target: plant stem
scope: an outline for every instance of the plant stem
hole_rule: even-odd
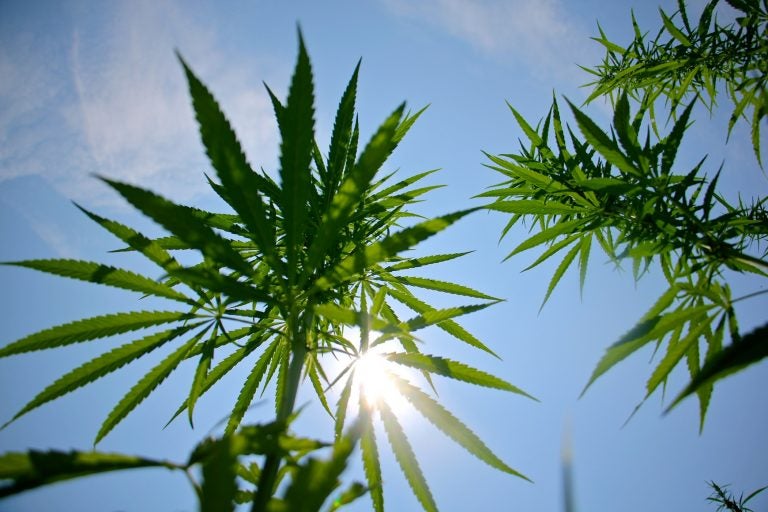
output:
[[[311,305],[306,311],[303,325],[296,311],[292,312],[290,325],[292,357],[290,364],[281,402],[279,405],[276,418],[278,422],[286,422],[293,413],[297,394],[307,353],[307,335],[308,329],[311,324]],[[251,510],[253,512],[266,512],[268,503],[274,494],[279,470],[283,455],[278,453],[267,455],[259,480],[259,484],[254,494],[254,499]],[[286,423],[284,428],[288,428]]]

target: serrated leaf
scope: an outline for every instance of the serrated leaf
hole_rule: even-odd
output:
[[[311,185],[311,172],[310,168],[314,139],[314,89],[311,64],[301,35],[299,32],[299,53],[289,88],[287,101],[280,115],[279,129],[281,134],[280,155],[280,173],[282,189],[280,204],[283,217],[283,227],[285,235],[286,257],[286,268],[289,284],[294,283],[295,275],[299,268],[299,253],[304,244],[304,233],[306,228],[307,208]]]
[[[551,227],[538,232],[521,243],[505,258],[505,260],[519,253],[545,243],[549,242],[562,235],[573,233],[579,230],[589,220],[584,218],[578,218],[570,220],[559,222]]]
[[[610,163],[628,175],[640,177],[643,173],[634,166],[613,140],[604,132],[599,128],[595,122],[569,101],[568,102],[578,125],[587,142],[591,145]]]
[[[236,478],[237,474],[237,456],[243,443],[238,437],[224,436],[211,444],[205,457],[202,461],[202,474],[203,478],[200,502],[200,512],[223,512],[234,511],[234,501],[237,490]]]
[[[324,290],[346,281],[370,267],[415,246],[422,241],[441,231],[468,214],[478,210],[478,208],[472,208],[425,221],[416,225],[393,234],[380,241],[370,245],[359,251],[354,253],[343,260],[326,274],[315,282],[315,290]]]
[[[316,358],[312,357],[311,362],[308,362],[308,367],[307,372],[309,376],[316,395],[324,409],[333,420],[334,416],[330,408],[318,373],[318,368],[319,363]]]
[[[557,285],[581,249],[580,244],[574,244],[574,245],[565,256],[556,269],[550,281],[544,298],[540,307],[540,311],[541,311]]]
[[[9,496],[35,488],[69,479],[118,470],[148,467],[164,467],[170,469],[183,469],[179,466],[167,461],[150,459],[128,455],[90,451],[86,452],[72,451],[67,452],[31,450],[27,452],[11,452],[0,455],[0,480],[5,481],[0,487],[0,498]]]
[[[537,401],[537,399],[515,386],[497,377],[459,362],[437,356],[410,352],[406,353],[386,353],[382,357],[395,363],[462,381],[485,387],[498,389],[522,395]]]
[[[0,357],[5,357],[26,352],[60,347],[80,342],[116,335],[149,327],[194,318],[191,314],[172,311],[137,311],[123,313],[103,315],[80,320],[60,325],[37,332],[0,348]]]
[[[457,339],[474,347],[484,351],[498,358],[496,354],[478,339],[453,320],[446,320],[436,325],[441,329],[450,334]],[[389,289],[388,294],[414,311],[422,314],[435,309],[406,291],[394,289]]]
[[[187,353],[200,339],[204,333],[204,331],[193,337],[165,358],[161,363],[154,367],[137,382],[112,410],[100,428],[94,440],[94,445],[98,443],[157,387],[161,383],[173,372],[184,359]]]
[[[455,253],[409,258],[402,261],[386,267],[385,269],[387,272],[391,272],[410,269],[443,262],[451,260],[469,254],[473,251],[469,251],[467,252]]]
[[[410,276],[400,276],[395,278],[396,281],[402,284],[457,295],[489,300],[496,301],[500,301],[501,299],[483,293],[468,287],[454,283],[433,279]]]
[[[402,428],[395,415],[384,401],[380,401],[378,407],[387,436],[396,458],[415,496],[426,512],[437,512],[436,504],[410,444]]]
[[[583,209],[560,203],[555,200],[516,200],[512,201],[497,201],[486,206],[487,209],[501,212],[525,215],[564,215],[580,213],[586,211]]]
[[[172,340],[201,325],[201,323],[194,323],[147,336],[120,346],[89,361],[67,373],[48,386],[23,407],[3,428],[13,421],[30,411],[48,402],[58,398],[106,375],[120,368]]]
[[[353,372],[347,380],[339,396],[337,404],[334,429],[335,438],[339,438],[342,434],[352,390],[352,385],[354,381],[354,370],[351,371]]]
[[[704,319],[696,322],[692,321],[689,327],[689,331],[684,338],[669,346],[668,350],[665,356],[659,363],[654,370],[646,385],[647,396],[650,396],[661,383],[665,381],[672,370],[686,354],[692,346],[696,345],[703,332],[709,325],[712,319]]]
[[[666,334],[679,326],[703,316],[714,306],[700,306],[686,309],[680,309],[662,316],[657,316],[643,320],[608,349],[598,364],[583,391],[582,395],[591,384],[601,375],[621,361],[651,341],[663,338]]]
[[[200,357],[198,363],[192,382],[187,400],[188,418],[191,427],[194,428],[193,419],[194,408],[198,399],[202,392],[204,384],[210,368],[214,353],[216,342],[217,329],[215,327],[211,336],[202,344]]]
[[[253,171],[247,161],[236,135],[212,94],[195,75],[183,59],[179,56],[186,75],[192,100],[200,130],[200,134],[208,156],[220,180],[229,203],[235,210],[248,228],[249,235],[266,255],[273,255],[275,242],[273,230],[270,225],[262,198],[259,193],[264,187],[264,179]]]
[[[760,361],[768,356],[768,323],[742,336],[740,340],[726,347],[706,361],[699,372],[673,401],[665,412],[668,412],[685,398],[694,393],[703,386],[711,384],[717,381]]]
[[[225,435],[231,435],[237,429],[250,405],[264,375],[275,354],[277,348],[281,342],[281,338],[276,338],[265,350],[259,358],[247,378],[243,384],[233,409],[229,416],[225,430]]]
[[[130,271],[98,263],[71,259],[40,259],[14,262],[6,262],[1,264],[25,267],[43,272],[93,283],[116,287],[155,296],[167,298],[187,303],[195,303],[191,299],[179,292],[162,284]]]
[[[171,255],[159,244],[131,228],[115,221],[101,217],[87,210],[75,203],[77,207],[93,220],[124,242],[132,249],[138,251],[165,270],[178,268],[179,264],[172,255]]]
[[[397,145],[394,139],[396,130],[404,111],[404,105],[400,105],[385,121],[373,136],[361,155],[357,163],[346,176],[339,189],[334,196],[328,209],[323,215],[322,220],[308,253],[308,265],[310,269],[316,268],[325,257],[328,250],[333,247],[339,235],[340,228],[347,223],[356,206],[369,188],[371,181],[378,170]]]
[[[360,67],[359,60],[356,66],[343,94],[337,109],[330,145],[328,157],[327,180],[323,181],[326,197],[325,207],[328,207],[341,181],[351,148],[358,76]]]
[[[190,246],[198,250],[213,261],[249,276],[254,270],[232,247],[229,242],[215,232],[195,215],[191,214],[186,208],[180,206],[149,191],[127,184],[107,179],[102,177],[101,179],[123,196],[126,200],[143,213],[151,218]]]
[[[359,402],[361,433],[361,454],[367,482],[370,490],[373,507],[375,512],[384,512],[384,502],[380,461],[375,435],[372,412],[368,409],[363,396],[359,396]]]
[[[395,374],[388,374],[402,395],[426,418],[439,429],[474,456],[494,468],[530,481],[527,477],[507,465],[493,453],[477,435],[447,410],[421,390]]]

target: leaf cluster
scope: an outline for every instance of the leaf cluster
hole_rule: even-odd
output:
[[[687,102],[699,100],[711,110],[715,106],[718,93],[723,89],[734,106],[728,125],[729,135],[740,117],[750,122],[754,154],[760,162],[760,123],[768,114],[768,96],[766,92],[768,64],[768,3],[763,0],[725,0],[739,14],[733,23],[719,24],[716,10],[719,0],[711,0],[706,3],[697,22],[691,22],[684,0],[678,0],[678,10],[670,15],[660,9],[662,25],[652,36],[640,28],[633,14],[632,19],[634,39],[625,47],[609,39],[599,26],[599,37],[592,38],[605,48],[606,53],[601,64],[593,68],[582,67],[596,78],[587,85],[594,88],[586,102],[605,96],[615,99],[623,93],[627,93],[650,108],[655,124],[654,105],[661,96],[668,102],[670,115]]]
[[[106,178],[100,178],[133,206],[169,232],[157,239],[82,208],[83,212],[124,244],[123,250],[141,254],[158,267],[158,278],[99,263],[64,259],[19,261],[9,264],[97,284],[120,288],[177,305],[166,310],[132,311],[81,319],[35,333],[0,348],[0,358],[151,330],[84,363],[51,383],[15,415],[11,422],[38,407],[97,380],[163,347],[171,350],[129,389],[104,420],[94,440],[98,443],[185,362],[196,365],[187,396],[173,413],[171,421],[185,412],[191,425],[198,400],[237,366],[248,367],[248,374],[234,403],[221,441],[213,447],[215,460],[231,461],[237,431],[258,394],[274,383],[275,424],[284,424],[294,412],[298,388],[306,381],[335,422],[340,454],[344,426],[351,413],[349,399],[356,364],[371,348],[387,349],[389,362],[418,369],[432,387],[432,374],[525,395],[523,391],[500,379],[441,356],[423,355],[418,331],[434,325],[458,341],[494,355],[489,348],[455,321],[459,316],[484,309],[500,300],[464,285],[412,275],[424,267],[459,258],[466,253],[411,256],[405,253],[478,208],[424,220],[407,209],[436,186],[421,186],[421,181],[435,171],[425,171],[393,183],[393,173],[382,176],[382,166],[421,114],[399,105],[363,146],[355,110],[359,63],[339,102],[327,154],[319,149],[315,136],[313,72],[308,54],[300,35],[298,57],[285,102],[268,89],[281,137],[279,169],[273,173],[252,169],[231,126],[215,98],[180,56],[205,150],[215,173],[207,182],[231,210],[217,213],[177,204],[146,189]],[[378,450],[373,434],[377,410],[398,461],[425,510],[437,509],[408,441],[394,413],[383,402],[374,409],[359,407],[363,459],[375,510],[384,510]],[[493,467],[522,477],[493,454],[477,436],[420,388],[401,378],[396,386],[416,409],[453,440]],[[253,510],[267,510],[288,461],[284,453],[266,453],[253,500]],[[418,289],[448,294],[473,303],[437,309],[416,296]],[[294,475],[294,485],[310,482],[326,469],[312,464]],[[327,374],[327,360],[345,356],[350,362],[336,379]],[[342,398],[334,411],[328,402],[328,387],[343,385]],[[359,341],[345,335],[346,326],[358,326],[364,334]],[[191,264],[180,263],[179,251],[192,252],[199,257]]]
[[[648,111],[643,105],[633,114],[626,93],[617,99],[610,132],[606,133],[590,116],[569,102],[579,132],[563,123],[556,99],[544,121],[535,129],[512,107],[512,111],[527,140],[516,154],[489,155],[489,167],[503,175],[505,180],[479,196],[494,199],[486,208],[511,215],[502,236],[519,222],[528,222],[535,233],[513,248],[507,258],[527,250],[544,248],[528,270],[558,255],[562,257],[550,281],[544,299],[545,303],[567,270],[577,262],[583,289],[593,245],[597,245],[617,265],[629,260],[637,280],[654,265],[660,266],[669,288],[630,331],[611,346],[594,371],[587,385],[630,354],[652,342],[658,351],[666,343],[666,351],[646,384],[646,398],[665,382],[673,368],[685,360],[694,383],[681,396],[696,392],[700,398],[702,423],[706,412],[713,380],[731,371],[721,366],[705,380],[701,363],[700,340],[707,346],[705,360],[711,364],[721,352],[726,328],[734,342],[741,340],[731,295],[724,273],[725,268],[765,278],[768,266],[764,244],[768,231],[765,197],[750,204],[730,204],[716,189],[720,170],[711,178],[702,173],[704,158],[689,170],[681,172],[674,163],[689,122],[692,105],[685,107],[666,136],[656,137],[643,123]],[[739,343],[738,352],[751,350]]]

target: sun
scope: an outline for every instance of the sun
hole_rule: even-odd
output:
[[[374,409],[382,402],[399,415],[409,410],[408,401],[399,391],[395,382],[393,376],[408,380],[408,373],[401,366],[387,360],[383,355],[386,350],[380,345],[359,356],[354,363],[354,372],[355,383],[364,404],[370,409]]]

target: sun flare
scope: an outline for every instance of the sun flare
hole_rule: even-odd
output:
[[[396,413],[402,413],[407,407],[407,401],[400,393],[391,375],[394,374],[403,378],[402,370],[375,351],[368,351],[355,362],[355,380],[360,393],[368,407],[372,408],[383,401]]]

